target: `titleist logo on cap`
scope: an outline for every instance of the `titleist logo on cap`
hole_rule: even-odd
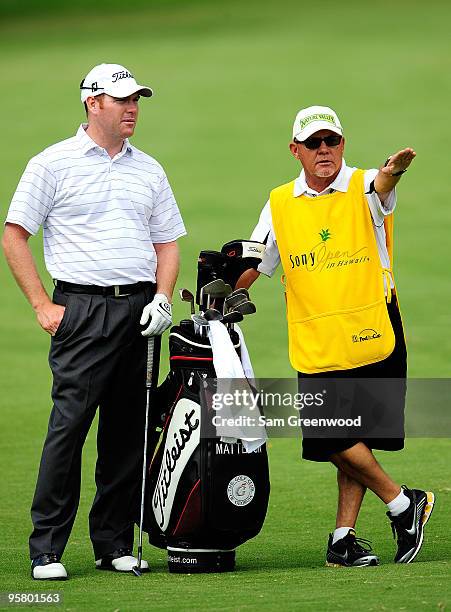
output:
[[[133,74],[127,71],[121,71],[112,74],[112,83],[114,83],[121,79],[128,78],[134,78]]]

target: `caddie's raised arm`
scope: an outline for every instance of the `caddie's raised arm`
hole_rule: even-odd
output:
[[[401,177],[407,170],[417,153],[411,148],[405,148],[390,156],[388,158],[385,163],[380,169],[374,180],[374,189],[383,203],[386,200],[389,194],[394,188],[399,181]]]

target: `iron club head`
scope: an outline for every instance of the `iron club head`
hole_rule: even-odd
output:
[[[223,311],[225,315],[225,313],[232,310],[238,305],[249,300],[244,293],[233,293],[225,299]]]
[[[204,306],[204,296],[207,295],[209,301],[211,294],[217,292],[224,291],[225,284],[223,279],[215,279],[202,287],[200,291],[200,305],[202,309]],[[208,304],[207,307],[208,309]]]
[[[222,321],[224,324],[228,324],[237,323],[243,320],[243,314],[237,311],[232,311],[227,313],[227,314],[223,316]]]
[[[242,287],[244,288],[239,288],[234,290],[231,295],[233,295],[244,294],[248,300],[250,299],[249,296],[249,292],[246,288]]]
[[[185,288],[183,288],[179,290],[179,294],[182,301],[189,302],[190,304],[191,310],[191,314],[195,314],[194,300],[194,296],[192,292]]]
[[[233,307],[232,311],[236,311],[239,312],[244,315],[252,314],[256,312],[256,307],[254,303],[250,301],[245,301]]]
[[[222,320],[223,316],[221,312],[218,310],[214,308],[210,308],[209,310],[208,308],[204,314],[205,319],[208,321],[218,321]]]

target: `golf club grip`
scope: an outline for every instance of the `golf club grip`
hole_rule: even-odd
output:
[[[150,389],[152,382],[153,365],[154,355],[154,336],[148,337],[147,350],[147,354],[146,377],[146,387]]]

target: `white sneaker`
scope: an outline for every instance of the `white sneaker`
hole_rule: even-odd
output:
[[[109,570],[123,572],[130,572],[138,565],[138,559],[132,555],[130,549],[118,549],[118,550],[95,561],[96,567],[98,569]],[[142,559],[141,562],[141,571],[145,572],[150,571],[148,562]]]
[[[32,578],[36,580],[66,580],[68,577],[65,567],[58,559],[57,554],[49,553],[47,554],[42,554],[33,559],[31,569]]]

